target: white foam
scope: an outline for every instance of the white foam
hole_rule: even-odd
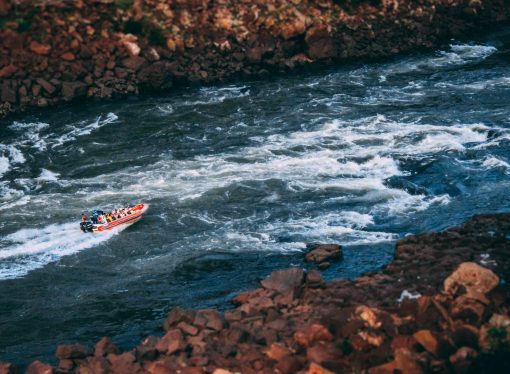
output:
[[[0,177],[2,177],[10,168],[10,164],[9,160],[6,156],[2,155],[1,157],[0,155]]]
[[[401,294],[401,295],[397,301],[399,304],[403,302],[406,299],[417,299],[421,297],[421,294],[417,292],[416,293],[412,293],[407,290],[403,290]]]
[[[46,169],[41,169],[41,173],[40,176],[35,180],[42,181],[58,181],[59,179],[60,174],[58,173],[56,173]]]
[[[496,157],[492,156],[490,156],[485,159],[482,164],[482,167],[486,169],[499,168],[508,169],[506,170],[510,169],[510,164]]]
[[[6,279],[18,277],[25,275],[30,271],[43,266],[50,262],[57,261],[60,257],[73,254],[87,248],[90,248],[104,242],[110,238],[125,227],[99,234],[83,233],[79,228],[77,223],[68,223],[51,225],[38,229],[21,229],[1,239],[0,256],[0,279]]]

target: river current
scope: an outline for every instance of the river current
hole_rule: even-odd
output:
[[[510,210],[510,30],[506,30],[474,42],[455,42],[436,52],[409,56],[379,63],[351,64],[324,71],[201,88],[187,88],[168,95],[116,102],[77,103],[0,121],[0,359],[23,364],[35,359],[51,360],[57,344],[78,342],[91,344],[107,334],[123,348],[134,346],[142,336],[159,333],[162,319],[171,306],[229,308],[228,300],[240,291],[253,288],[274,269],[303,264],[303,252],[313,243],[340,243],[344,248],[344,260],[324,272],[325,278],[355,277],[364,272],[380,269],[392,259],[395,241],[409,233],[438,230],[463,222],[474,214]],[[96,235],[82,233],[77,225],[82,211],[97,208],[107,210],[141,201],[151,204],[147,217],[121,232]]]

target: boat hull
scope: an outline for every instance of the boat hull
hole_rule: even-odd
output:
[[[98,233],[121,228],[124,228],[140,220],[147,211],[149,207],[149,205],[145,203],[140,203],[131,208],[132,213],[125,216],[104,224],[99,224],[93,225],[92,231]]]

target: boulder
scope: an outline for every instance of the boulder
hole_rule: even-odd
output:
[[[313,59],[321,59],[332,58],[336,56],[338,51],[335,41],[333,37],[325,26],[320,25],[310,28],[307,32],[305,38],[306,43],[308,48],[308,55]]]
[[[11,1],[9,0],[0,0],[0,16],[4,16],[7,15],[11,8]]]
[[[328,370],[321,366],[313,362],[312,362],[309,367],[305,374],[334,374],[332,371]]]
[[[122,62],[123,66],[134,71],[138,71],[146,62],[145,58],[138,56],[133,56],[122,60]]]
[[[171,310],[167,316],[164,322],[163,328],[168,331],[176,326],[181,322],[193,323],[195,316],[195,312],[190,310],[186,310],[179,307],[176,307]]]
[[[169,355],[177,351],[179,351],[185,348],[185,342],[182,333],[179,329],[172,329],[167,332],[160,340],[155,347],[159,352]]]
[[[25,374],[53,374],[55,371],[53,367],[51,365],[43,363],[37,360],[33,362],[26,368]]]
[[[306,280],[306,286],[310,288],[323,288],[327,285],[326,284],[320,272],[314,269],[313,269],[308,272],[307,271]]]
[[[18,71],[18,68],[14,65],[10,64],[12,65],[8,65],[0,69],[0,78],[7,78],[9,77]]]
[[[58,345],[55,355],[59,360],[70,359],[82,359],[88,356],[92,355],[92,350],[87,347],[83,345],[79,344],[74,344],[70,345]]]
[[[42,44],[36,41],[32,41],[29,45],[29,49],[34,53],[40,55],[48,55],[51,50],[51,46],[49,45]]]
[[[467,347],[461,347],[454,354],[449,357],[449,360],[453,367],[455,373],[466,373],[473,372],[472,369],[478,355],[478,354],[473,348]]]
[[[333,340],[333,336],[327,328],[320,324],[316,323],[309,326],[302,330],[298,331],[294,335],[294,341],[300,345],[306,347],[313,345],[313,343],[320,341],[325,341],[329,342]]]
[[[107,371],[116,374],[133,373],[137,373],[141,368],[140,364],[136,362],[136,358],[133,352],[126,352],[120,355],[110,354],[107,356],[107,360],[111,363],[111,367],[109,371]]]
[[[39,78],[35,81],[50,95],[51,95],[56,91],[56,87],[44,79],[43,78]]]
[[[462,286],[466,288],[466,290],[472,289],[473,291],[485,294],[489,292],[499,284],[499,277],[490,270],[472,262],[464,262],[444,281],[444,290],[447,292],[454,292],[457,286]]]
[[[137,73],[137,77],[139,80],[141,85],[154,89],[171,87],[173,83],[173,77],[167,63],[163,61],[158,61],[160,62],[153,63],[143,68]]]
[[[413,334],[414,339],[426,350],[436,356],[438,356],[439,350],[439,341],[430,330],[420,330]]]
[[[280,270],[272,272],[269,277],[261,281],[262,286],[266,289],[282,293],[289,291],[295,290],[303,285],[304,278],[305,274],[303,269],[299,268],[289,268],[291,269]]]
[[[209,328],[213,330],[219,331],[223,329],[224,325],[223,320],[220,314],[217,310],[213,309],[209,309],[205,310],[201,310],[197,312],[193,324],[200,328]]]
[[[96,356],[103,357],[108,355],[109,354],[118,354],[121,352],[120,351],[114,343],[107,337],[103,337],[95,346],[95,350],[94,355]]]
[[[283,357],[290,355],[292,352],[286,347],[278,343],[272,343],[269,348],[265,351],[265,354],[270,358],[276,361],[280,361]]]
[[[81,362],[80,362],[79,366],[76,371],[77,374],[106,374],[112,372],[109,370],[111,366],[109,362],[106,358],[102,357],[92,356],[94,357],[89,357]]]
[[[306,254],[305,259],[308,262],[313,262],[318,264],[337,260],[341,259],[342,255],[342,251],[340,246],[335,244],[323,244],[317,246],[312,250]]]
[[[16,103],[17,101],[17,94],[16,90],[12,87],[10,85],[8,81],[4,81],[2,84],[0,92],[0,101],[3,102]]]
[[[19,372],[16,366],[10,363],[8,363],[0,362],[0,374],[18,374]]]
[[[86,96],[88,87],[88,85],[84,83],[80,82],[63,82],[62,85],[62,93],[64,100],[68,101],[78,97],[81,97]]]

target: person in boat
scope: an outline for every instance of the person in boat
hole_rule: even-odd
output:
[[[82,222],[86,222],[88,219],[86,214],[84,213],[83,212],[81,219]]]

